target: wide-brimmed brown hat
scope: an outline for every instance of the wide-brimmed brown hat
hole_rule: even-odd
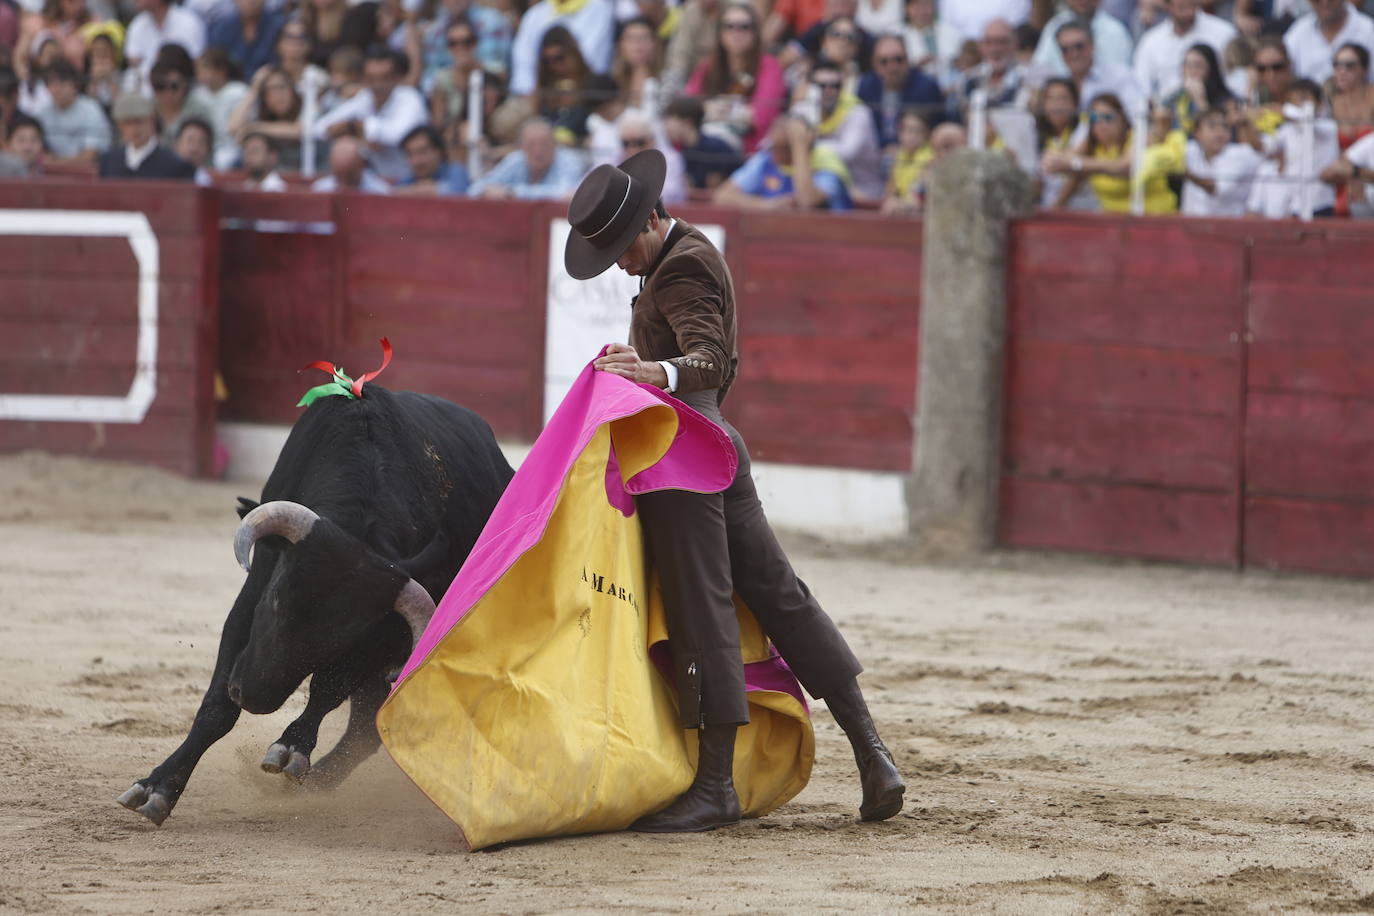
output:
[[[620,166],[602,165],[592,170],[583,180],[570,201],[568,215],[571,227],[564,253],[565,267],[570,276],[581,280],[590,279],[602,273],[619,259],[642,230],[660,196],[666,175],[666,159],[660,151],[651,148],[641,151],[623,162]]]

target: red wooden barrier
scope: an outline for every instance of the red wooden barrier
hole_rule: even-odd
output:
[[[139,266],[127,237],[75,234],[95,230],[100,217],[80,217],[67,235],[36,234],[53,228],[47,214],[96,211],[146,214],[158,247],[156,385],[147,412],[138,423],[39,419],[0,419],[0,450],[35,448],[151,463],[190,475],[210,472],[214,424],[213,376],[217,329],[218,261],[216,198],[213,193],[186,186],[138,183],[78,184],[52,182],[0,183],[0,213],[10,225],[9,234],[0,235],[0,336],[8,344],[0,368],[0,395],[64,395],[118,399],[128,394],[135,376],[139,291]],[[21,220],[16,210],[44,211]],[[49,417],[55,408],[39,408]]]

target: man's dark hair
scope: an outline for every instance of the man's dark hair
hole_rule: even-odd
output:
[[[704,122],[704,108],[702,103],[698,98],[682,96],[674,99],[664,108],[663,117],[677,117],[691,122],[696,130],[700,130]]]
[[[44,74],[45,80],[71,83],[79,85],[82,77],[65,57],[59,57],[48,67]]]
[[[422,124],[409,131],[401,140],[400,147],[403,151],[412,140],[419,136],[426,138],[429,143],[437,149],[442,161],[447,161],[447,153],[446,146],[439,131],[430,124]]]
[[[42,125],[38,120],[26,114],[16,113],[11,119],[8,126],[8,135],[11,139],[15,133],[22,128],[32,128],[37,132],[43,149],[48,151],[48,146]]]
[[[365,61],[378,60],[386,60],[391,62],[393,71],[397,76],[402,78],[406,76],[409,70],[409,61],[405,54],[394,51],[386,45],[379,42],[373,44],[368,47],[364,56]]]
[[[162,46],[158,51],[149,74],[151,78],[173,72],[182,75],[188,83],[194,81],[194,63],[189,53],[182,45],[171,43]]]
[[[209,145],[213,151],[215,140],[215,136],[213,128],[208,122],[203,119],[196,117],[189,117],[178,126],[176,133],[177,140],[186,132],[188,128],[197,128],[204,131]]]
[[[1201,126],[1203,122],[1218,119],[1228,126],[1230,125],[1230,117],[1228,113],[1225,109],[1217,108],[1208,108],[1196,116],[1196,126]]]
[[[241,75],[238,67],[230,57],[225,49],[221,47],[210,47],[203,52],[199,59],[200,63],[208,67],[226,73],[231,80],[238,79]]]
[[[279,155],[279,148],[277,142],[269,135],[260,131],[255,131],[246,135],[241,142],[240,147],[245,146],[250,141],[256,139],[262,140],[270,151],[275,155]]]
[[[669,214],[665,206],[661,197],[655,202],[654,211],[660,218],[665,220],[669,218]]]
[[[1042,31],[1029,23],[1024,23],[1013,29],[1017,47],[1019,51],[1033,51],[1039,42]]]
[[[607,102],[617,99],[620,94],[620,86],[614,78],[607,74],[596,74],[589,79],[583,92],[583,96],[593,107],[597,107]]]
[[[1296,80],[1289,86],[1288,93],[1299,92],[1303,93],[1309,96],[1314,100],[1315,106],[1319,108],[1322,104],[1324,99],[1324,94],[1320,85],[1313,80],[1304,78]]]
[[[1057,45],[1064,34],[1071,31],[1081,31],[1086,35],[1090,43],[1094,43],[1094,36],[1092,30],[1091,23],[1087,20],[1080,17],[1074,17],[1061,24],[1055,31],[1055,41]]]
[[[813,78],[816,73],[823,71],[839,73],[843,73],[841,66],[836,62],[827,58],[821,57],[816,60],[811,69],[810,74]]]

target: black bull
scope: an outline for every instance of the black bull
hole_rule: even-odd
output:
[[[161,825],[176,804],[203,752],[232,729],[242,710],[261,714],[276,711],[308,676],[312,676],[306,709],[269,749],[262,768],[321,786],[336,784],[380,745],[373,719],[388,691],[387,675],[404,662],[433,609],[469,553],[513,473],[486,422],[470,410],[435,397],[368,385],[362,398],[322,397],[298,419],[264,488],[261,506],[244,499],[235,550],[249,574],[226,620],[211,681],[187,738],[165,761],[121,796],[119,802]],[[313,767],[310,761],[322,719],[349,698],[349,721],[339,744]]]

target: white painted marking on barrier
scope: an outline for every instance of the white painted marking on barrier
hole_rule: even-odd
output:
[[[145,214],[140,212],[0,209],[0,235],[111,237],[122,237],[128,240],[138,265],[138,334],[135,357],[135,374],[128,393],[124,397],[74,395],[0,394],[0,420],[22,420],[139,423],[143,420],[156,395],[156,367],[158,342],[159,243]]]

